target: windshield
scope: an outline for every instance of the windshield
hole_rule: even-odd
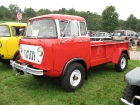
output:
[[[96,35],[94,36],[99,37],[105,37],[105,33],[96,33]]]
[[[39,19],[41,20],[36,20],[29,22],[27,28],[25,37],[30,37],[30,38],[34,37],[41,38],[50,38],[57,37],[56,32],[56,28],[54,20],[50,19]]]
[[[1,24],[0,29],[0,36],[10,36],[10,34],[9,27],[7,26],[2,26]]]
[[[124,33],[124,31],[115,31],[113,34],[113,36],[118,36],[118,35],[122,36],[126,35]]]

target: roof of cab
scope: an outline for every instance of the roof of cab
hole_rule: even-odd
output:
[[[28,24],[26,23],[22,23],[10,22],[4,22],[6,23],[1,23],[0,25],[4,25],[13,26],[26,26]]]
[[[85,21],[85,19],[83,17],[71,15],[57,14],[49,14],[47,15],[43,15],[32,18],[29,19],[29,21],[32,20],[34,20],[42,18],[53,18],[54,20],[58,20],[56,19],[61,20],[67,20],[72,19],[80,21]]]

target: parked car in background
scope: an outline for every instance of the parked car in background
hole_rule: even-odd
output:
[[[137,41],[137,46],[140,46],[140,40]]]
[[[111,35],[110,33],[106,32],[96,32],[94,36],[92,37],[90,37],[90,39],[95,41],[108,40],[112,40]]]
[[[17,23],[13,22],[15,23],[7,22],[9,23],[1,23],[0,26],[0,62],[3,64],[10,64],[10,60],[15,60],[17,56],[16,55],[18,55],[18,43],[19,41],[22,37],[26,27],[26,23]],[[14,57],[15,56],[15,59]]]
[[[134,40],[133,40],[135,36],[135,32],[131,30],[116,30],[113,32],[112,39],[114,41],[130,41],[130,46],[134,46],[132,45],[135,44]]]
[[[88,31],[88,33],[89,37],[93,37],[94,36],[94,32],[90,31]]]

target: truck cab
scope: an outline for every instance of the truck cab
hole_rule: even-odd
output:
[[[7,22],[9,23],[1,23],[0,26],[0,62],[3,64],[10,64],[10,60],[14,58],[14,57],[18,51],[18,43],[21,38],[23,35],[24,31],[26,27],[26,23],[13,23]]]

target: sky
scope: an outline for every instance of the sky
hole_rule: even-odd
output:
[[[27,8],[31,8],[30,7],[37,10],[42,9],[48,9],[52,11],[53,10],[58,10],[62,8],[64,8],[68,9],[73,8],[77,11],[85,11],[85,12],[89,11],[93,13],[98,13],[100,16],[107,6],[114,6],[116,10],[116,11],[119,15],[119,19],[121,19],[125,20],[132,14],[138,19],[140,19],[140,13],[139,9],[140,7],[139,0],[28,0],[30,1],[24,0],[2,0],[0,4],[1,7],[2,5],[8,8],[9,5],[12,4],[19,6],[22,10],[23,12],[25,7]]]

